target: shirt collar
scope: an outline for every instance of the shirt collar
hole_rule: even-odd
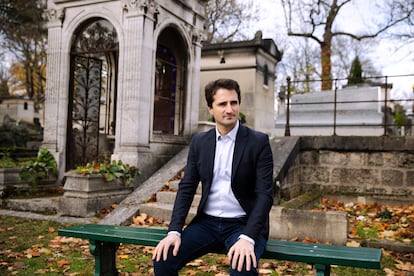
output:
[[[226,135],[225,136],[230,138],[233,141],[235,141],[236,137],[239,127],[239,120],[237,120],[237,122],[234,128]],[[220,140],[219,139],[221,136],[219,132],[218,131],[217,126],[216,128],[216,140]]]

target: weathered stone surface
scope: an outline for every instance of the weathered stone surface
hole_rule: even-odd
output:
[[[316,183],[322,183],[329,182],[329,175],[330,177],[329,169],[325,167],[318,167],[318,169],[316,169],[311,167],[303,166],[301,170],[301,175],[300,179],[302,183],[309,183],[307,184]]]
[[[354,185],[358,183],[365,185],[375,185],[375,183],[378,183],[378,170],[352,168],[334,168],[332,171],[331,182],[346,185]]]
[[[414,187],[414,171],[408,171],[407,174],[407,186]]]
[[[322,153],[318,154],[317,152],[313,151],[305,151],[298,156],[299,162],[299,164],[314,165],[318,165],[319,163],[320,158],[324,158],[320,156],[322,155]]]
[[[300,137],[300,151],[286,174],[287,178],[282,183],[280,189],[282,198],[290,199],[295,197],[307,190],[306,186],[316,186],[327,192],[356,193],[391,197],[395,196],[412,197],[414,192],[414,148],[407,147],[412,144],[413,137]]]
[[[321,242],[328,242],[336,244],[343,244],[347,242],[348,224],[347,217],[345,212],[335,212],[331,211],[325,212],[313,212],[308,210],[290,209],[279,206],[273,206],[270,215],[270,237],[274,239],[279,239],[290,240],[294,238],[300,239],[310,238],[315,239]]]
[[[37,185],[33,185],[28,181],[22,180],[20,176],[21,168],[0,168],[0,197],[8,190],[12,190],[29,191],[37,189],[38,190],[44,190],[56,188],[58,185],[56,177],[52,176],[46,179],[42,179]]]
[[[393,186],[402,186],[403,182],[403,172],[395,170],[391,170],[385,169],[387,170],[382,170],[382,173],[381,178],[382,176],[381,182],[384,184],[382,185]]]
[[[101,209],[110,207],[114,203],[119,203],[132,191],[132,187],[128,187],[122,184],[118,181],[106,182],[101,175],[88,175],[84,176],[73,172],[65,173],[66,179],[64,187],[64,195],[59,201],[59,213],[62,215],[66,215],[78,217],[89,217],[97,215]]]
[[[19,174],[21,170],[19,169],[21,168],[0,168],[0,184],[4,184],[11,183],[11,184],[18,183],[22,182],[22,181]]]

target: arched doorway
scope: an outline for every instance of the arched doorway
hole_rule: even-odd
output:
[[[155,76],[154,106],[153,121],[153,133],[156,134],[182,135],[184,123],[184,100],[186,88],[187,61],[188,59],[185,49],[187,48],[180,34],[176,29],[169,27],[162,31],[158,39],[156,55]]]
[[[82,24],[74,34],[70,57],[70,81],[69,86],[67,142],[66,153],[66,170],[72,169],[79,165],[105,158],[111,154],[113,150],[111,144],[112,137],[115,133],[117,86],[118,64],[118,38],[114,26],[108,21],[101,18],[93,18]]]

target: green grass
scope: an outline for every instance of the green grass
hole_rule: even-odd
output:
[[[69,226],[50,221],[32,220],[5,216],[0,216],[1,221],[0,228],[0,275],[82,275],[86,276],[93,275],[94,267],[94,259],[89,250],[89,243],[84,240],[57,236],[57,229]],[[133,245],[121,245],[117,253],[117,265],[121,275],[153,275],[151,257],[153,248]],[[207,254],[202,258],[191,263],[184,268],[180,275],[215,275],[220,272],[224,275],[229,271],[225,255]],[[267,270],[269,276],[288,275],[315,275],[312,266],[306,264],[274,260],[261,260],[261,269]],[[385,275],[384,268],[395,270],[395,261],[388,254],[382,261],[383,270],[374,270],[343,267],[332,267],[332,275],[372,276],[377,275]]]
[[[58,266],[58,261],[67,257],[62,248],[52,248],[49,244],[57,235],[56,231],[60,227],[65,226],[51,221],[31,220],[6,216],[0,216],[1,221],[0,232],[0,257],[2,261],[0,264],[0,275],[34,275],[38,274],[55,275],[63,275],[66,268]],[[93,269],[93,265],[89,265],[89,269]],[[71,252],[70,256],[76,254]],[[81,256],[79,251],[77,256]],[[85,266],[85,262],[81,265]]]

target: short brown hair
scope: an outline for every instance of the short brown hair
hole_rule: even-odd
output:
[[[237,94],[239,102],[240,105],[241,101],[241,97],[240,88],[238,82],[232,79],[217,79],[217,80],[209,82],[205,87],[205,98],[207,102],[207,106],[211,108],[214,100],[214,96],[215,94],[218,89],[222,88],[230,90],[235,90]]]

